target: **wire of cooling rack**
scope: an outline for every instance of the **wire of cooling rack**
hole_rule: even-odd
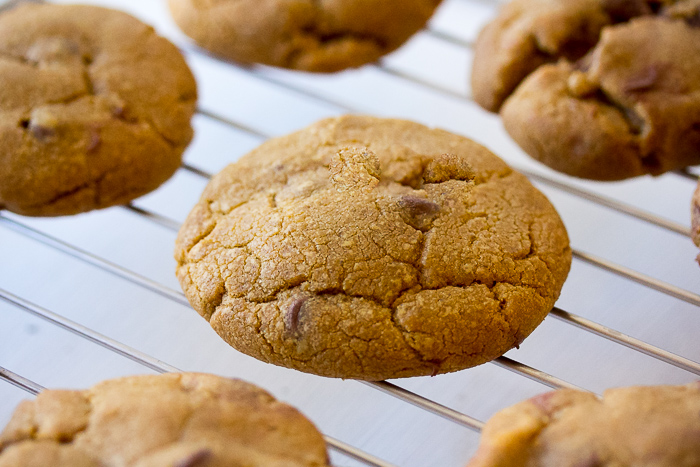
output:
[[[697,182],[699,178],[699,175],[691,172],[686,168],[687,169],[682,169],[674,172],[680,176],[695,182]]]
[[[97,332],[1,289],[0,290],[0,298],[38,317],[48,321],[81,337],[159,373],[180,372],[177,368]],[[385,461],[334,438],[324,435],[324,439],[329,447],[347,456],[371,466],[380,467],[394,467],[393,465]],[[45,388],[27,378],[0,367],[0,378],[34,395]],[[447,411],[451,410],[436,404],[434,410],[438,411],[442,408]],[[480,427],[480,422],[473,419],[474,427]],[[420,396],[412,394],[415,398],[420,398]]]
[[[697,306],[700,306],[700,295],[651,277],[589,253],[572,248],[572,255],[576,258],[620,276]],[[685,236],[689,236],[689,229],[655,215],[591,193],[574,187],[567,188],[565,184],[554,181],[539,174],[538,180],[575,195],[586,194],[585,198],[603,206],[667,229]],[[141,213],[150,217],[165,226],[172,225],[168,220],[141,210]],[[286,83],[273,80],[271,81],[297,92],[297,88]],[[304,90],[305,95],[311,95],[318,100],[327,100],[322,96],[314,95]],[[341,106],[348,111],[358,111],[342,104],[332,103],[337,106]],[[210,178],[212,176],[200,170],[192,171]],[[518,166],[512,166],[518,171]]]
[[[39,384],[20,375],[4,368],[0,366],[0,378],[17,387],[35,396],[45,388],[40,385]]]
[[[38,317],[61,327],[77,335],[158,372],[179,371],[178,369],[126,345],[30,302],[0,288],[0,298]],[[388,382],[362,382],[370,386],[376,388],[397,398],[454,422],[473,429],[479,429],[483,423],[472,417],[436,403]],[[493,362],[501,367],[515,372],[556,389],[561,388],[581,389],[576,386],[506,357],[500,357]]]
[[[183,294],[137,273],[28,226],[17,220],[0,213],[0,223],[25,236],[147,289],[178,303],[188,305]],[[0,297],[13,305],[158,372],[177,371],[176,368],[49,311],[0,288]],[[549,314],[559,320],[700,376],[700,364],[571,313],[556,308]],[[621,213],[686,237],[690,234],[688,228],[640,209],[551,178],[515,167],[531,179]],[[700,306],[700,296],[691,292],[642,274],[593,255],[576,250],[574,254],[577,259],[693,305]],[[365,384],[437,415],[474,430],[480,430],[483,422],[388,382],[365,383]],[[493,362],[499,366],[554,388],[576,386],[521,363],[502,357]],[[307,97],[349,111],[360,111],[316,93],[261,73],[250,67],[245,69],[259,79]],[[454,92],[431,82],[392,68],[385,63],[379,63],[376,68],[400,79],[407,80],[454,98],[469,100],[468,96]],[[369,465],[384,467],[392,465],[337,440],[326,436],[327,444],[334,449]],[[198,109],[199,114],[261,139],[271,136],[256,129],[204,109]],[[130,204],[125,210],[176,231],[180,223],[159,214]],[[43,388],[31,380],[0,367],[0,378],[34,394]],[[437,30],[427,29],[428,33],[434,37],[459,46],[470,47],[469,42]],[[211,174],[190,164],[183,164],[183,169],[202,177],[210,178]],[[201,50],[186,44],[179,44],[187,53],[202,54]],[[679,175],[697,181],[697,176],[687,171],[679,171]],[[501,3],[490,0],[478,0],[487,3]]]
[[[685,236],[689,236],[690,232],[688,228],[645,211],[585,190],[559,182],[547,176],[520,169],[517,165],[511,165],[515,170],[519,170],[527,175],[536,175],[535,179],[554,188],[583,198],[605,207]],[[573,256],[578,259],[663,293],[700,307],[700,295],[680,288],[583,251],[572,248]],[[361,113],[361,110],[319,94],[270,76],[257,73],[256,78],[290,90],[301,95],[332,105],[347,112]],[[427,84],[422,80],[406,73],[395,76],[430,88],[439,92],[451,92],[433,84]],[[216,116],[213,112],[202,112],[198,109],[201,114],[212,117],[221,122],[229,124],[240,130],[248,132],[244,126],[223,117]],[[190,44],[177,44],[183,52],[208,56],[212,56],[208,52]],[[170,225],[169,220],[143,212],[141,213],[166,226]],[[266,138],[271,137],[253,129],[250,134]],[[191,172],[210,178],[212,176],[203,171],[197,169]],[[380,71],[389,72],[384,64],[372,65]],[[458,94],[451,96],[466,100],[472,100],[467,96]],[[255,73],[255,66],[243,66],[250,73]]]
[[[515,169],[531,179],[561,191],[567,192],[615,211],[679,234],[685,236],[690,236],[690,228],[676,222],[666,219],[630,205],[572,185],[563,183],[545,175],[536,173],[513,164]],[[269,139],[272,135],[265,134],[253,128],[198,107],[197,112],[201,115],[224,124],[262,140]],[[183,168],[202,177],[211,178],[212,174],[206,172],[189,164],[183,164]],[[698,176],[685,170],[679,170],[678,175],[697,182]],[[417,81],[406,73],[402,79]],[[314,95],[315,99],[324,99]]]
[[[7,216],[0,214],[0,224],[13,230],[25,236],[82,261],[163,296],[177,303],[189,306],[184,294],[84,250],[39,231]],[[700,376],[700,364],[654,346],[615,330],[556,307],[549,314],[562,321],[662,361]],[[575,388],[575,386],[561,380],[551,378],[551,376],[503,357],[495,361],[501,367],[506,368],[554,388],[566,387]],[[127,209],[139,215],[150,216],[151,220],[156,215],[147,211],[129,206]],[[173,221],[168,221],[166,227],[173,228],[178,224]]]
[[[691,361],[649,345],[589,321],[586,326],[581,326],[582,318],[563,311],[557,317],[565,322],[573,324],[619,343],[625,342],[627,346],[700,375],[699,365]],[[635,272],[588,254],[575,251],[575,256],[594,265],[616,273],[662,292],[697,305],[700,304],[700,296]],[[579,189],[555,181],[540,175],[529,173],[539,180],[587,199],[678,233],[686,234],[687,229],[645,212]],[[496,363],[501,366],[553,387],[576,387],[570,384],[539,371],[504,358]],[[180,227],[177,222],[142,208],[131,205],[128,209],[172,230],[176,230]],[[199,113],[252,135],[263,138],[270,137],[258,131],[210,112],[200,110]],[[162,295],[182,303],[183,295],[142,277],[137,280],[142,285],[147,282],[148,287]],[[183,168],[202,177],[210,178],[211,174],[186,163]],[[326,98],[304,90],[303,93],[308,97],[328,102]],[[112,269],[120,267],[101,260],[100,268]],[[286,87],[296,92],[300,91],[288,84],[272,80],[277,85]],[[85,259],[85,253],[75,250],[73,255]],[[202,53],[199,49],[193,48],[194,53]],[[332,104],[351,110],[342,104]],[[402,76],[403,79],[411,79],[411,76]]]

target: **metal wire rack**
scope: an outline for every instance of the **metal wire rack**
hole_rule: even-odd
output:
[[[432,22],[401,49],[375,65],[326,77],[260,67],[243,67],[208,56],[179,33],[167,15],[165,1],[92,0],[96,4],[124,9],[152,24],[181,48],[197,77],[201,96],[195,123],[197,134],[177,175],[157,191],[129,205],[62,219],[31,219],[0,211],[0,425],[8,419],[17,401],[48,386],[84,387],[105,378],[142,372],[203,371],[238,377],[257,383],[306,412],[324,431],[335,465],[462,466],[475,450],[482,421],[499,409],[550,388],[580,388],[598,393],[612,385],[689,383],[700,375],[698,272],[688,226],[688,205],[698,176],[689,170],[626,182],[602,184],[566,178],[531,161],[507,137],[496,116],[485,113],[471,101],[467,78],[473,41],[480,27],[497,12],[496,0],[445,0]],[[267,138],[298,129],[322,117],[353,112],[408,118],[464,134],[486,145],[527,176],[553,201],[568,227],[574,250],[574,265],[557,307],[520,349],[477,368],[438,377],[374,383],[329,380],[266,365],[241,355],[224,344],[190,308],[173,277],[172,245],[175,233],[211,174]]]

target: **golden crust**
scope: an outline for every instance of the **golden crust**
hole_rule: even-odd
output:
[[[71,214],[127,202],[158,187],[179,167],[183,150],[192,138],[190,119],[195,109],[196,83],[182,56],[171,43],[155,34],[152,28],[122,12],[84,5],[23,5],[0,15],[0,126],[0,167],[0,207],[26,215],[47,216]]]
[[[483,431],[480,446],[468,467],[591,467],[603,465],[642,465],[650,467],[687,467],[700,465],[700,417],[700,385],[695,383],[684,386],[631,387],[607,390],[601,400],[589,393],[572,390],[560,390],[544,394],[500,411],[488,421]]]
[[[325,376],[374,380],[449,372],[484,363],[518,345],[537,326],[552,307],[570,267],[571,256],[566,231],[553,207],[527,180],[481,146],[465,138],[405,121],[348,116],[325,120],[295,134],[270,140],[213,178],[183,226],[176,241],[177,276],[191,304],[231,346],[261,360]]]
[[[580,177],[599,180],[616,180],[648,174],[656,175],[700,162],[700,27],[700,0],[685,0],[660,2],[608,0],[514,0],[504,8],[496,19],[483,30],[477,42],[472,83],[476,100],[489,111],[500,111],[508,132],[532,157],[561,172]]]
[[[247,465],[252,466],[267,466],[321,467],[328,465],[324,440],[314,426],[295,409],[276,400],[266,392],[246,382],[204,374],[184,373],[153,376],[127,377],[103,382],[86,391],[49,390],[40,393],[34,401],[22,403],[0,436],[0,467],[21,467],[58,466],[83,467],[111,466],[146,467],[174,466],[183,467]]]
[[[696,246],[700,246],[700,182],[693,195],[691,202],[691,237]],[[700,262],[700,254],[696,259]]]
[[[424,25],[432,15],[441,0],[407,0],[397,1],[375,0],[333,0],[321,2],[301,0],[169,0],[170,10],[177,24],[201,46],[218,55],[244,63],[260,63],[275,66],[315,72],[331,72],[370,63],[397,48]]]

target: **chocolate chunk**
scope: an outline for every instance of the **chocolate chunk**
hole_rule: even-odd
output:
[[[604,465],[598,455],[592,452],[587,458],[577,461],[574,467],[601,467]]]
[[[413,216],[426,216],[435,215],[440,209],[439,205],[426,199],[410,195],[405,195],[400,198],[399,203],[402,207],[409,211]]]
[[[536,396],[529,399],[529,401],[537,407],[546,414],[549,415],[553,412],[554,408],[551,403],[551,399],[556,395],[556,391],[551,391]]]
[[[432,201],[412,195],[405,195],[400,198],[398,203],[402,211],[402,218],[407,224],[418,230],[424,231],[429,229],[434,219],[438,214],[440,210],[440,206]]]
[[[174,465],[174,467],[194,467],[206,465],[206,462],[211,459],[213,453],[210,449],[204,448],[194,452],[186,457],[178,461]]]
[[[646,126],[646,122],[637,112],[632,109],[628,108],[623,108],[622,111],[624,116],[628,123],[630,130],[632,134],[639,135],[643,133]]]
[[[89,153],[94,152],[100,145],[102,140],[100,136],[99,129],[94,127],[90,129],[90,136],[88,144],[85,150]]]
[[[579,71],[586,72],[590,69],[591,63],[593,59],[593,54],[589,53],[584,56],[578,60],[573,63],[573,69]]]
[[[55,129],[50,127],[44,126],[38,124],[30,123],[29,126],[29,130],[34,137],[36,139],[41,142],[45,142],[55,135]]]
[[[115,105],[110,108],[111,113],[115,118],[120,119],[124,119],[125,115],[125,110],[124,106],[120,105]]]
[[[309,298],[303,297],[297,297],[293,301],[284,317],[285,328],[291,332],[295,334],[298,330],[299,314],[303,306],[308,299]]]
[[[653,13],[652,9],[645,0],[602,0],[602,8],[610,15],[614,22],[621,22],[626,21],[634,17],[651,14]]]
[[[45,142],[56,134],[56,129],[58,126],[58,119],[50,109],[46,107],[39,107],[32,111],[30,119],[27,127],[34,138],[41,142]],[[24,120],[21,125],[24,127]]]
[[[652,152],[642,157],[641,161],[644,166],[648,169],[650,173],[654,174],[663,173],[663,166],[661,160],[655,152]]]
[[[654,65],[651,65],[646,67],[639,73],[628,80],[622,89],[627,93],[648,91],[656,85],[660,75],[658,67]]]
[[[700,11],[698,11],[695,15],[686,17],[684,19],[687,25],[691,27],[700,28]]]

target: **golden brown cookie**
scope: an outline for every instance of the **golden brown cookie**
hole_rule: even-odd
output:
[[[601,180],[616,180],[647,174],[656,175],[700,162],[700,0],[515,0],[503,8],[495,20],[484,28],[476,44],[472,84],[475,100],[487,110],[500,111],[507,131],[534,158],[561,172],[580,177]]]
[[[549,201],[524,178],[483,147],[463,137],[407,121],[347,116],[320,122],[294,134],[270,140],[215,176],[180,230],[176,243],[177,275],[190,303],[232,347],[264,361],[325,376],[374,380],[451,372],[487,362],[521,343],[544,318],[554,304],[569,269],[571,256],[565,228]]]
[[[313,424],[294,408],[276,400],[266,392],[249,383],[206,374],[185,373],[153,376],[127,377],[103,382],[85,391],[49,390],[40,393],[35,400],[21,403],[9,423],[0,436],[0,467],[113,467],[228,467],[232,466],[267,467],[321,467],[329,465],[324,440]]]
[[[541,395],[498,412],[487,423],[483,431],[479,449],[467,467],[587,467],[610,466],[691,467],[700,465],[700,383],[681,386],[632,387],[607,390],[601,400],[592,394],[573,390],[560,390]]]
[[[169,0],[170,9],[177,24],[202,47],[218,55],[243,63],[256,63],[315,72],[333,72],[370,63],[399,47],[428,21],[441,0],[333,0],[320,2],[305,0]]]
[[[693,195],[691,203],[691,236],[696,246],[700,247],[700,182]],[[698,255],[698,261],[700,261],[700,255]]]
[[[92,6],[35,4],[17,7],[0,15],[0,150],[0,207],[25,215],[46,216],[72,214],[127,202],[156,188],[173,174],[180,164],[182,152],[193,136],[190,121],[196,101],[196,83],[179,51],[168,41],[156,35],[153,29],[125,13]]]

